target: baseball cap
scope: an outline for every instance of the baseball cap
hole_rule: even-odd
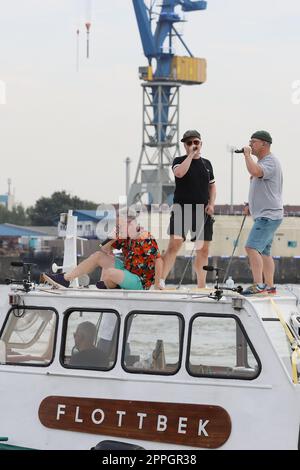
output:
[[[190,138],[196,137],[201,140],[201,136],[199,132],[196,130],[189,130],[185,132],[182,139],[181,138],[181,142],[184,142]]]

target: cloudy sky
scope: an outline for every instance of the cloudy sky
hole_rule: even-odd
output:
[[[16,0],[0,0],[0,100],[3,99],[3,83],[6,88],[6,104],[0,104],[0,147],[1,157],[0,194],[7,191],[7,177],[12,178],[17,200],[27,206],[33,204],[40,196],[50,196],[53,191],[64,189],[74,195],[99,202],[116,202],[125,191],[125,157],[132,158],[132,177],[135,170],[141,146],[142,118],[142,92],[138,75],[138,66],[147,64],[143,54],[131,0]],[[218,189],[218,203],[230,202],[230,155],[226,146],[247,144],[251,133],[258,129],[268,129],[274,137],[273,151],[282,161],[285,179],[285,204],[300,204],[299,176],[300,172],[298,141],[300,133],[300,0],[208,0],[208,10],[186,14],[187,22],[183,25],[184,39],[195,56],[206,58],[208,63],[208,79],[206,85],[181,88],[181,132],[189,128],[197,128],[202,132],[204,143],[203,154],[213,162]],[[242,157],[236,156],[234,171],[234,203],[240,203],[247,199],[248,178]],[[84,23],[89,13],[91,2],[91,59],[86,61]],[[76,30],[80,26],[80,68],[76,72]]]

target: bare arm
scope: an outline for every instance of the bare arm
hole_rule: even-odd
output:
[[[262,168],[257,163],[256,164],[252,158],[251,153],[251,148],[249,147],[244,147],[244,151],[245,161],[247,168],[247,169],[251,176],[259,178],[263,176],[264,175],[263,172]]]
[[[100,251],[101,251],[106,254],[111,254],[113,249],[112,246],[112,245],[115,241],[115,239],[113,239],[107,243],[103,246],[101,244],[99,245],[100,247]]]
[[[112,253],[113,249],[112,245],[115,242],[119,235],[119,227],[115,227],[111,233],[109,234],[107,239],[105,239],[110,241],[106,242],[105,241],[105,245],[100,244],[99,247],[100,247],[100,251],[104,253],[109,255]]]
[[[190,167],[191,163],[193,159],[192,155],[190,154],[181,164],[175,167],[173,171],[175,176],[178,178],[182,178],[188,171]]]
[[[216,198],[216,185],[217,184],[213,183],[209,185],[209,202],[205,210],[208,215],[213,215],[214,211],[215,202]]]
[[[161,257],[159,258],[157,258],[155,262],[155,286],[156,288],[160,288],[159,282],[162,277],[163,265],[163,261]]]
[[[194,158],[199,157],[200,148],[198,147],[194,147],[190,153],[188,155],[184,161],[173,169],[174,174],[177,178],[181,178],[186,175],[190,167],[191,163]]]

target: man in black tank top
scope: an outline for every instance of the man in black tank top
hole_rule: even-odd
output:
[[[172,210],[168,232],[170,236],[168,248],[163,258],[164,262],[163,277],[160,284],[164,287],[164,281],[168,275],[176,259],[177,254],[186,238],[187,234],[190,230],[191,240],[196,242],[196,257],[194,266],[197,276],[197,281],[198,287],[205,287],[206,277],[206,273],[202,267],[208,263],[209,246],[213,233],[213,219],[214,207],[216,196],[216,188],[213,170],[212,166],[209,160],[202,158],[201,153],[202,143],[200,133],[195,130],[188,130],[183,136],[181,142],[183,142],[186,150],[186,155],[175,158],[172,167],[175,177],[175,183],[174,204]]]

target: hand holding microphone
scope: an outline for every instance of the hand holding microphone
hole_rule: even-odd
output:
[[[200,150],[199,146],[198,146],[194,145],[196,146],[191,147],[191,152],[190,150],[189,157],[190,155],[193,159],[199,155],[200,151]]]
[[[249,157],[251,156],[251,152],[252,150],[250,146],[246,146],[240,149],[236,149],[234,152],[234,153],[239,154],[244,154],[245,157]]]
[[[116,225],[116,226],[113,230],[104,241],[99,244],[100,249],[109,243],[116,240],[119,236],[119,232],[120,228],[119,225]]]
[[[103,247],[108,243],[114,240],[113,238],[106,238],[104,241],[99,244],[100,249],[101,248]]]

